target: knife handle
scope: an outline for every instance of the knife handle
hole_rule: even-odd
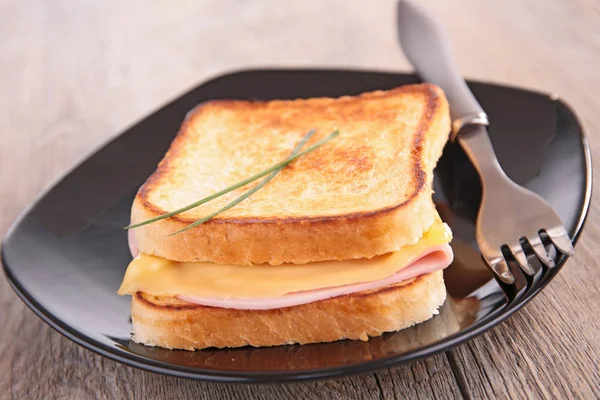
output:
[[[400,0],[398,4],[398,32],[400,42],[405,54],[423,80],[440,86],[448,98],[452,123],[452,135],[450,139],[454,140],[461,128],[468,124],[488,125],[487,115],[475,98],[457,68],[451,53],[451,47],[443,28],[427,10],[414,2],[406,0]]]

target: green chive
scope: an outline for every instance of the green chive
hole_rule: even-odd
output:
[[[215,212],[199,220],[198,220],[184,228],[166,236],[173,236],[195,227],[204,223],[211,219],[215,216],[235,206],[250,196],[263,187],[277,175],[285,166],[282,166],[274,171],[266,178],[254,187],[250,189],[246,192],[223,207]],[[298,144],[290,155],[287,160],[289,160],[296,155],[315,132],[314,130],[311,130]]]
[[[272,175],[240,197],[229,204],[217,212],[196,222],[180,231],[170,234],[173,235],[198,225],[213,217],[217,214],[232,207],[248,197],[262,187],[278,173],[282,169],[296,159],[308,153],[313,151],[339,135],[337,130],[314,144],[305,150],[299,153],[298,152],[316,131],[311,129],[298,144],[290,156],[286,159],[255,175],[205,198],[186,206],[171,212],[133,225],[126,226],[124,229],[131,229],[146,225],[181,213],[199,206],[205,203],[248,184],[272,172]]]

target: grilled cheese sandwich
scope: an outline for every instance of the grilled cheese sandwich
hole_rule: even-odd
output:
[[[129,266],[118,294],[132,294],[133,339],[137,342],[169,348],[195,349],[209,347],[265,346],[350,339],[364,339],[430,319],[446,298],[441,270],[452,261],[450,229],[440,221],[431,198],[432,173],[450,131],[447,101],[439,87],[423,84],[347,97],[259,102],[225,100],[205,103],[191,112],[158,169],[139,190],[132,207],[132,223],[138,223],[176,209],[218,191],[283,159],[309,128],[317,129],[313,142],[334,129],[340,130],[339,138],[293,162],[263,188],[239,204],[199,226],[173,236],[168,235],[213,212],[240,195],[247,187],[230,193],[194,209],[132,230],[131,241],[135,258]],[[312,322],[306,313],[312,313],[320,322]]]

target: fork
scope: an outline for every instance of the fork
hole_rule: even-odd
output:
[[[479,173],[483,188],[482,200],[476,222],[476,239],[485,262],[500,281],[510,285],[515,283],[517,270],[509,267],[514,261],[527,276],[535,276],[536,270],[528,260],[528,255],[534,255],[545,268],[554,268],[559,254],[547,251],[545,244],[553,244],[559,253],[569,256],[574,252],[572,242],[556,211],[538,195],[518,185],[508,178],[497,161],[487,130],[488,117],[469,89],[454,63],[447,38],[440,24],[421,6],[408,0],[400,0],[398,8],[398,30],[400,42],[405,54],[422,78],[441,87],[448,98],[452,123],[452,131],[450,139],[459,143]]]

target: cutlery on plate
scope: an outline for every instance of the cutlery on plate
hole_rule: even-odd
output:
[[[451,55],[450,44],[440,24],[420,5],[408,0],[400,0],[398,8],[398,32],[401,45],[405,54],[423,80],[436,84],[444,90],[449,102],[452,125],[451,140],[458,142],[476,168],[482,180],[483,194],[476,225],[476,238],[483,257],[498,279],[507,284],[514,284],[516,270],[510,268],[509,261],[514,261],[526,275],[533,276],[537,272],[528,260],[528,255],[534,255],[546,268],[554,268],[558,253],[546,251],[545,242],[550,241],[561,254],[572,255],[574,251],[572,242],[557,213],[546,201],[536,194],[518,185],[508,178],[498,163],[487,131],[488,117],[471,92],[458,70]]]

